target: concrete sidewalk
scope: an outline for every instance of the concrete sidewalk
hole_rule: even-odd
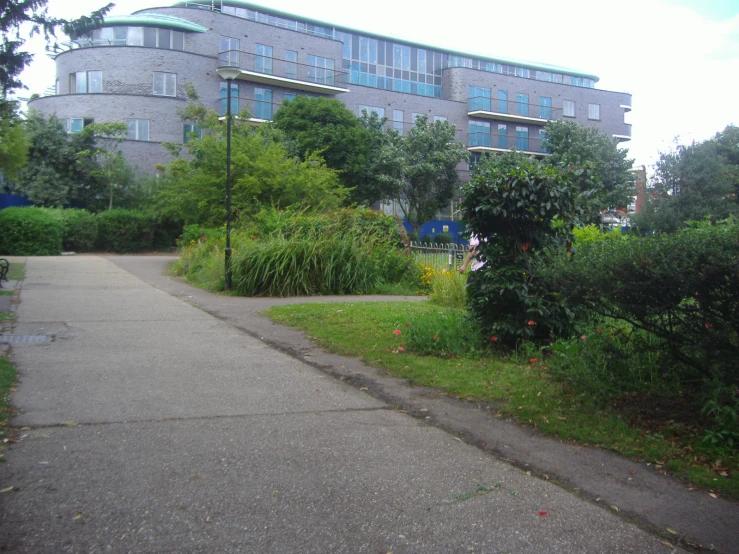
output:
[[[13,344],[11,355],[19,370],[20,385],[13,397],[21,440],[6,451],[7,463],[0,468],[0,498],[0,549],[23,552],[436,552],[673,552],[665,541],[627,522],[609,508],[595,505],[509,464],[318,369],[273,348],[224,316],[216,317],[164,291],[165,286],[179,286],[185,296],[192,290],[158,273],[156,260],[138,262],[138,273],[158,289],[101,257],[29,258],[13,335],[51,337],[52,343]],[[210,295],[214,302],[245,306],[239,300]],[[276,341],[282,331],[275,325],[268,340]]]

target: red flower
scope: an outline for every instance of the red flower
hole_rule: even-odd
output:
[[[713,324],[709,322],[705,323],[705,328],[708,329],[712,328],[713,326]]]
[[[438,338],[438,334],[436,334],[433,336],[433,340],[436,341]]]
[[[491,343],[492,342],[496,342],[498,340],[497,336],[494,336],[490,338]]]
[[[534,364],[538,362],[538,358],[530,358],[529,361],[529,363]]]
[[[400,346],[397,349],[398,352],[403,352],[405,351],[404,347]]]
[[[397,336],[400,336],[401,334],[401,330],[397,329],[393,331],[393,334]]]
[[[408,327],[410,326],[410,323],[408,322],[406,322],[405,326]]]
[[[529,320],[528,323],[529,326],[533,326],[537,323],[533,320]]]
[[[540,510],[538,513],[538,515],[542,517],[546,517],[548,515],[547,511],[543,510]]]
[[[596,328],[596,332],[599,333],[603,332],[602,331],[602,328]]]
[[[251,238],[255,240],[257,239],[257,236],[255,235],[251,235]]]
[[[579,338],[581,338],[581,340],[586,340],[586,337],[587,336],[583,335]]]

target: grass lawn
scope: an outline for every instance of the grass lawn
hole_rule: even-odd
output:
[[[436,388],[453,397],[487,402],[494,406],[502,417],[515,417],[519,423],[562,438],[611,449],[623,455],[652,462],[660,469],[686,479],[705,489],[728,497],[739,498],[739,474],[736,456],[726,456],[701,443],[699,437],[671,436],[667,433],[650,432],[627,423],[626,418],[612,406],[597,406],[591,399],[568,390],[548,372],[545,360],[511,357],[494,353],[461,357],[417,356],[404,342],[406,322],[427,320],[437,316],[440,311],[451,311],[425,302],[389,303],[347,303],[339,304],[314,303],[270,308],[265,314],[273,320],[302,330],[319,341],[322,346],[338,354],[359,357],[368,364],[385,369],[392,376],[408,379],[410,383]]]
[[[7,276],[8,280],[12,280],[19,281],[24,279],[25,275],[25,263],[11,263],[9,269]]]
[[[16,371],[13,365],[6,356],[0,354],[0,463],[5,461],[2,455],[2,450],[5,444],[5,439],[8,439],[8,433],[7,424],[12,414],[9,398],[12,387],[14,387],[16,380]]]

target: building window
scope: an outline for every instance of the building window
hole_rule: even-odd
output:
[[[563,116],[568,117],[575,117],[575,102],[570,100],[563,100]]]
[[[448,117],[444,116],[439,116],[435,115],[434,118],[434,122],[441,121],[448,121]]]
[[[395,131],[397,131],[399,135],[403,135],[403,124],[404,114],[402,110],[393,110],[393,119],[392,126]]]
[[[413,125],[414,127],[417,123],[417,119],[420,117],[425,117],[425,114],[420,113],[412,112],[412,119]]]
[[[228,94],[227,81],[220,81],[220,89],[219,96],[221,100],[219,102],[219,116],[225,116],[227,112]],[[232,115],[237,115],[240,113],[239,106],[239,84],[231,80],[231,111]]]
[[[284,101],[286,102],[294,100],[296,97],[296,93],[284,93]]]
[[[469,86],[469,111],[491,111],[491,89],[472,86]]]
[[[504,149],[508,149],[508,145],[507,126],[504,124],[498,124],[498,148]]]
[[[469,146],[480,146],[489,147],[491,146],[490,123],[488,122],[474,121],[470,121],[469,126]]]
[[[507,91],[498,90],[498,113],[508,114],[508,96]]]
[[[545,153],[549,151],[547,149],[544,144],[544,143],[547,137],[547,135],[545,129],[539,129],[539,149],[538,147],[539,152]]]
[[[515,67],[515,76],[519,77],[530,78],[530,70],[527,68],[519,67]]]
[[[520,94],[520,93],[516,95],[516,108],[517,114],[524,116],[529,116],[529,98],[527,94]]]
[[[334,60],[317,56],[310,55],[307,57],[308,69],[308,79],[313,82],[329,85],[334,85]]]
[[[254,68],[256,72],[268,74],[272,74],[272,48],[273,47],[259,44],[255,44],[255,50],[256,54],[255,59],[255,64]]]
[[[176,97],[176,74],[172,73],[154,72],[153,77],[153,94],[156,95],[169,96]]]
[[[255,117],[259,119],[268,120],[272,120],[272,90],[255,87]]]
[[[285,53],[285,74],[286,78],[297,79],[297,52],[288,50]]]
[[[239,66],[239,39],[223,36],[220,37],[220,52],[219,61],[222,66]]]
[[[552,104],[552,100],[551,97],[540,97],[540,103],[539,117],[542,119],[546,119],[548,120],[552,118],[552,112],[551,108]]]
[[[66,121],[66,129],[67,133],[81,133],[84,127],[91,124],[95,121],[93,119],[77,118],[73,118]]]
[[[165,49],[184,50],[184,32],[153,27],[127,26],[115,26],[93,30],[92,33],[78,38],[79,46],[142,46]],[[89,40],[89,44],[84,43],[81,39]]]
[[[183,143],[186,143],[195,138],[203,138],[203,130],[198,125],[185,123],[183,126]]]
[[[70,73],[69,84],[70,95],[71,94],[102,93],[102,71],[88,71],[84,72]]]
[[[528,127],[516,126],[516,149],[520,151],[529,151],[529,142],[528,138],[529,136],[528,131]]]
[[[588,119],[591,120],[600,120],[600,105],[598,104],[588,104]]]
[[[149,120],[143,119],[126,119],[127,129],[127,134],[126,138],[130,140],[143,141],[149,141]]]
[[[359,105],[359,115],[361,118],[366,110],[367,116],[370,116],[374,111],[378,116],[379,118],[383,118],[385,114],[384,109],[385,108],[372,106],[364,105]],[[401,116],[402,118],[402,111]]]

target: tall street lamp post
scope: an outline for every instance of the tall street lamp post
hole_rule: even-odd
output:
[[[226,111],[227,129],[226,179],[226,226],[225,271],[225,276],[224,289],[229,292],[232,288],[232,260],[231,237],[231,140],[232,130],[231,87],[232,81],[242,72],[238,67],[224,66],[217,69],[218,75],[227,82],[227,107]]]

